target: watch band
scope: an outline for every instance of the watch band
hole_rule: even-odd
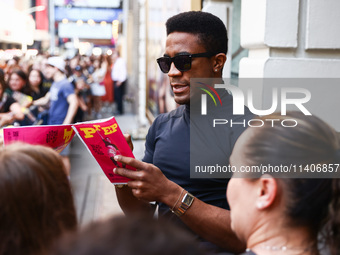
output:
[[[179,217],[183,215],[192,204],[194,200],[195,197],[191,194],[188,191],[183,197],[180,205],[179,208],[175,210],[171,210],[172,212],[173,213]]]

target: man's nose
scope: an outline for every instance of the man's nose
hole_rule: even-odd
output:
[[[172,77],[170,76],[177,76],[182,74],[182,72],[178,70],[173,62],[172,62],[170,66],[170,71],[169,69],[168,76]]]

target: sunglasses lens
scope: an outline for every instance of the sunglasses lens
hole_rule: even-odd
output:
[[[170,69],[171,61],[172,60],[168,57],[162,57],[158,59],[157,60],[157,61],[162,72],[164,73],[168,73]]]
[[[174,57],[173,61],[176,67],[179,71],[186,71],[190,70],[191,66],[191,59],[189,55],[181,55]]]
[[[180,55],[172,58],[168,57],[162,57],[157,59],[157,61],[161,70],[163,73],[167,73],[169,72],[171,67],[171,63],[174,62],[175,67],[181,72],[190,70],[191,68],[191,57],[188,55]]]

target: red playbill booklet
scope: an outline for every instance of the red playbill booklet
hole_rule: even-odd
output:
[[[35,144],[47,146],[52,148],[58,152],[61,152],[71,141],[75,134],[73,130],[71,125],[48,125],[44,126],[29,126],[13,127],[9,127],[3,128],[3,141],[5,146],[11,143],[16,142],[22,142],[31,144]]]
[[[79,123],[68,125],[29,126],[4,128],[3,133],[5,146],[13,142],[19,141],[27,143],[44,145],[52,148],[59,152],[63,150],[70,142],[76,133],[80,139],[97,162],[109,180],[114,184],[122,184],[127,183],[129,179],[113,173],[113,168],[120,167],[124,167],[135,171],[135,169],[127,165],[122,164],[114,160],[114,155],[122,155],[135,158],[119,127],[114,117],[112,118]]]
[[[136,170],[129,166],[122,165],[121,163],[115,161],[114,158],[115,155],[121,155],[135,158],[119,127],[114,117],[111,118],[104,120],[79,123],[72,125],[73,129],[74,129],[89,151],[91,153],[98,163],[109,180],[114,184],[121,184],[126,183],[131,179],[117,175],[113,173],[113,168],[120,167],[124,167],[132,170]]]

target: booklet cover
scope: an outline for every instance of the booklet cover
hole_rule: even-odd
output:
[[[114,158],[115,155],[122,155],[135,158],[119,127],[114,117],[110,118],[111,119],[93,121],[80,123],[75,124],[72,126],[91,154],[96,160],[109,180],[114,184],[122,184],[126,183],[131,179],[117,175],[113,173],[113,169],[117,167],[123,167],[128,169],[135,170],[135,169],[127,165],[123,165],[120,163],[115,161]]]
[[[113,173],[113,169],[117,167],[124,167],[132,170],[136,170],[128,165],[124,165],[114,160],[114,155],[122,155],[135,158],[114,117],[108,119],[85,122],[68,125],[55,125],[33,126],[12,127],[4,128],[3,131],[4,144],[5,146],[13,142],[23,142],[31,144],[37,144],[50,147],[60,152],[69,144],[76,133],[80,139],[97,162],[109,180],[114,184],[126,184],[130,179]]]
[[[72,125],[48,125],[44,126],[29,126],[13,127],[9,127],[3,128],[3,134],[4,146],[14,142],[22,142],[31,144],[36,145],[42,145],[50,147],[57,151],[58,153],[62,151],[71,141],[75,134],[72,128]]]

